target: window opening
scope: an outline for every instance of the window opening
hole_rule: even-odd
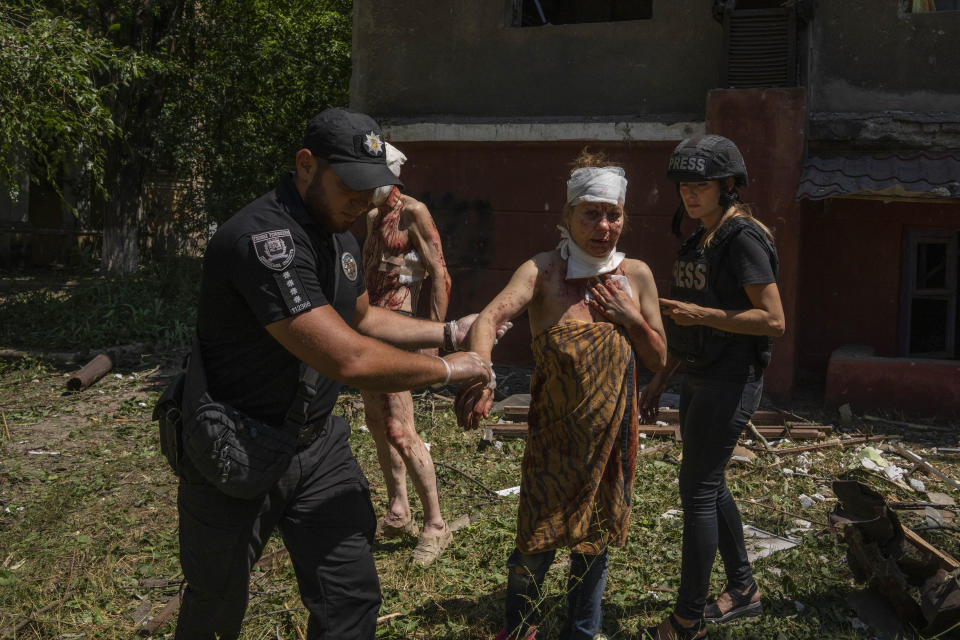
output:
[[[652,0],[516,0],[515,5],[514,25],[522,27],[535,27],[549,24],[555,25],[652,19]]]
[[[960,314],[958,310],[958,282],[960,278],[960,262],[958,258],[958,240],[960,234],[950,231],[924,231],[909,231],[904,264],[905,270],[904,314],[902,326],[901,341],[905,355],[935,358],[960,358],[960,346],[957,339],[960,334]]]

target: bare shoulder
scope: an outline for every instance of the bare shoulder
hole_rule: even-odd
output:
[[[403,195],[403,210],[405,215],[415,219],[420,219],[424,217],[430,218],[430,213],[425,204],[416,199],[411,196]]]
[[[643,260],[631,259],[627,258],[622,263],[625,274],[632,280],[643,282],[653,281],[653,276],[652,271],[648,265]]]

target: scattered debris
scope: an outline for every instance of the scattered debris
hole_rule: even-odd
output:
[[[849,403],[841,405],[838,409],[840,419],[839,421],[842,426],[846,426],[850,425],[853,421],[854,415],[851,407]]]
[[[674,519],[682,515],[682,511],[677,509],[671,509],[661,514],[661,518],[669,520]]]
[[[743,528],[748,558],[751,563],[755,562],[757,559],[769,556],[773,553],[795,547],[799,544],[798,540],[777,535],[757,528],[750,525],[744,525]]]
[[[897,442],[891,442],[888,446],[893,450],[908,460],[932,473],[949,484],[955,489],[960,490],[960,483],[942,473],[918,455],[907,449]]]
[[[920,424],[891,420],[869,415],[864,415],[863,419],[867,421],[875,422],[897,426],[913,430],[926,431],[932,430],[934,431],[949,432],[954,430],[952,427]]]
[[[857,616],[856,620],[872,629],[878,640],[894,640],[903,637],[903,627],[901,621],[891,609],[888,601],[881,595],[870,589],[864,589],[850,593],[847,597],[847,603]]]
[[[54,451],[32,450],[28,450],[26,454],[33,455],[42,455],[55,456],[60,455],[60,451]]]
[[[496,495],[503,496],[515,495],[519,494],[520,490],[520,486],[511,487],[502,489],[495,491]]]
[[[69,391],[78,392],[82,391],[94,384],[110,371],[114,365],[110,357],[105,354],[100,354],[96,356],[68,379],[66,387]],[[117,375],[122,377],[121,373]]]
[[[140,626],[139,633],[142,636],[150,636],[155,634],[167,625],[179,609],[181,603],[182,593],[186,583],[184,583],[184,587],[173,597],[167,601],[163,608],[153,617],[143,621]]]
[[[895,511],[888,507],[882,495],[863,483],[851,480],[835,480],[832,487],[839,500],[830,516],[831,528],[841,533],[848,548],[848,563],[856,579],[884,597],[901,622],[917,627],[925,633],[937,633],[960,621],[960,584],[955,580],[960,564],[948,554],[936,548],[901,523]],[[905,541],[920,551],[920,560],[905,551]],[[869,618],[867,614],[858,610],[858,617]],[[914,587],[919,590],[919,601],[913,594]]]

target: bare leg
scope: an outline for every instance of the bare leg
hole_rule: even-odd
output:
[[[434,466],[429,452],[417,433],[414,424],[412,395],[408,392],[383,394],[363,392],[368,427],[375,440],[380,464],[387,485],[388,499],[387,523],[398,525],[410,520],[410,509],[406,489],[405,468],[409,470],[416,491],[424,510],[424,533],[439,535],[446,531],[446,525],[441,514]]]

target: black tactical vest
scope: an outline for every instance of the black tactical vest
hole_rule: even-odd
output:
[[[670,291],[671,299],[693,303],[703,307],[723,309],[742,308],[742,302],[719,299],[717,285],[731,239],[749,227],[762,240],[771,258],[774,275],[778,272],[778,261],[776,250],[763,231],[747,218],[737,216],[727,220],[716,232],[709,247],[700,248],[699,244],[706,230],[702,225],[682,245],[674,268]],[[684,362],[687,370],[701,371],[711,368],[725,352],[732,354],[743,354],[747,360],[745,366],[753,364],[764,368],[770,363],[772,339],[766,336],[752,336],[727,332],[701,325],[680,326],[667,318],[665,326],[669,351],[680,357]]]

